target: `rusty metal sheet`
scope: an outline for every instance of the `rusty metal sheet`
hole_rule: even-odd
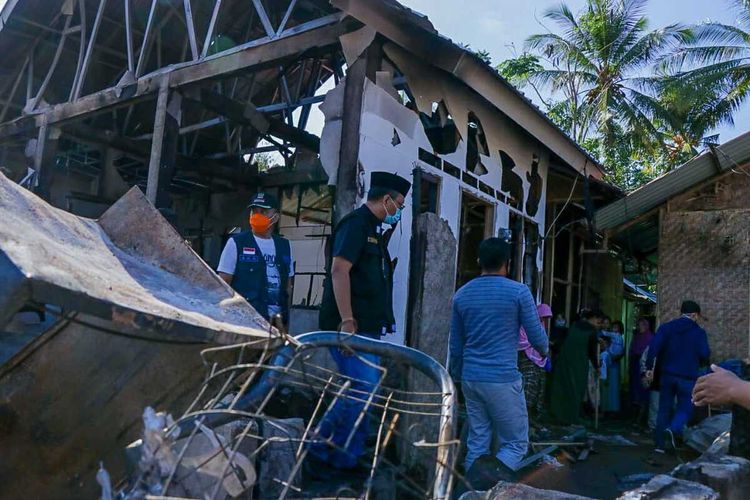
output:
[[[53,207],[0,174],[0,263],[0,297],[10,297],[24,291],[25,298],[95,315],[119,325],[139,329],[154,335],[224,344],[279,337],[262,317],[211,270],[146,199],[137,187],[133,188],[109,209],[99,221],[79,217]]]

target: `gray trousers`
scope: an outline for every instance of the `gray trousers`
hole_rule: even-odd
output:
[[[523,389],[523,383],[520,378],[517,382],[499,383],[462,381],[463,392],[465,399],[469,429],[465,467],[467,472],[476,459],[485,454],[493,454],[510,469],[515,470],[528,451],[528,431],[529,427],[527,409]]]

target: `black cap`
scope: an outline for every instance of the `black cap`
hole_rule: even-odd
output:
[[[377,172],[372,172],[370,187],[392,190],[397,192],[406,197],[412,184],[407,180],[395,174],[379,171]]]
[[[701,309],[698,303],[691,300],[686,300],[682,302],[680,310],[681,314],[691,314],[696,313],[701,316]]]
[[[279,203],[276,197],[269,193],[259,192],[254,196],[252,200],[248,206],[248,208],[254,207],[258,207],[268,209],[279,209]]]

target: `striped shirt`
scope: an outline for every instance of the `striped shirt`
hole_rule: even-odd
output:
[[[525,329],[530,343],[539,352],[545,355],[548,351],[548,340],[540,322],[534,300],[527,286],[499,275],[486,275],[473,279],[454,294],[450,338],[449,370],[454,380],[501,383],[514,382],[521,378],[517,366],[517,353],[520,326]]]

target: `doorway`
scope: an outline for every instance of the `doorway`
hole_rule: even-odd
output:
[[[479,246],[482,240],[492,235],[492,230],[494,222],[494,207],[490,204],[464,192],[461,201],[461,212],[456,286],[459,288],[481,273],[477,262]]]

